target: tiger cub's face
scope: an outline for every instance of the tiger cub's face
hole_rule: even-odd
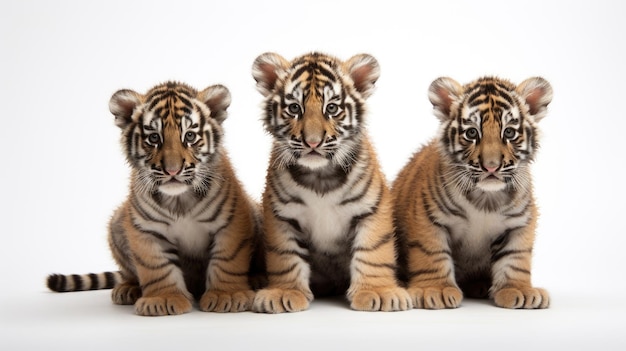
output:
[[[253,76],[257,83],[257,89],[266,97],[264,123],[265,128],[274,138],[276,167],[287,167],[295,165],[314,170],[333,165],[345,168],[354,161],[356,148],[362,128],[365,113],[364,100],[369,97],[379,76],[378,62],[371,56],[365,54],[357,55],[344,62],[340,61],[336,58],[318,53],[304,55],[289,62],[276,53],[266,53],[259,56],[253,64]]]
[[[221,122],[227,117],[226,110],[230,104],[230,93],[224,86],[214,85],[200,92],[182,83],[167,82],[153,88],[143,95],[130,90],[120,90],[113,95],[109,103],[110,112],[115,116],[115,124],[122,129],[122,143],[128,162],[138,173],[139,186],[146,191],[171,196],[177,196],[191,190],[201,193],[206,191],[212,175],[211,163],[218,155],[222,134]]]
[[[461,190],[467,193],[477,189],[483,192],[495,192],[527,187],[529,174],[528,165],[533,158],[538,145],[538,140],[536,123],[546,115],[546,108],[552,98],[552,88],[548,82],[538,77],[528,79],[517,86],[505,80],[491,77],[482,78],[463,86],[451,79],[443,77],[436,80],[430,85],[429,96],[436,115],[442,122],[440,133],[440,148],[451,163],[455,165],[455,173],[451,178]]]

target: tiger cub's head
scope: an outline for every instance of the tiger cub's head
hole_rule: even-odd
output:
[[[257,88],[265,97],[264,127],[275,139],[274,156],[278,167],[298,166],[311,170],[321,169],[328,166],[348,168],[355,158],[364,122],[365,112],[364,102],[372,93],[379,74],[379,66],[375,58],[366,54],[359,54],[344,62],[334,57],[318,53],[307,54],[297,58],[290,62],[276,53],[266,53],[259,56],[253,64],[253,76],[257,83]]]
[[[492,77],[485,77],[463,86],[450,78],[442,77],[432,83],[429,90],[429,98],[434,107],[435,114],[440,120],[442,124],[439,137],[441,151],[455,167],[455,174],[450,177],[463,192],[491,193],[514,190],[528,187],[530,175],[528,165],[533,158],[538,147],[538,135],[537,122],[546,115],[546,108],[552,98],[552,88],[547,81],[539,77],[529,78],[517,86],[508,81]]]
[[[144,95],[131,90],[120,90],[113,94],[109,103],[110,112],[115,116],[115,124],[122,129],[121,143],[128,161],[137,173],[140,187],[146,191],[171,196],[177,196],[192,190],[198,193],[205,192],[213,175],[212,163],[218,158],[223,133],[221,124],[227,116],[226,110],[230,104],[230,93],[226,87],[219,85],[211,86],[199,92],[183,83],[168,82],[154,87]]]

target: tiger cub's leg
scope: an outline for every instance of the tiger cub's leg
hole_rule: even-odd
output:
[[[309,251],[298,244],[296,228],[292,228],[289,224],[275,218],[270,209],[266,209],[265,223],[265,241],[268,284],[266,288],[257,291],[253,304],[253,311],[258,312],[271,313],[294,312],[306,310],[313,299],[313,295],[310,289],[309,282],[311,268],[306,260],[309,255]]]
[[[533,287],[531,283],[531,259],[536,219],[534,215],[527,226],[508,232],[506,237],[493,244],[491,250],[492,272],[493,281],[490,293],[496,305],[500,307],[508,308],[541,309],[549,307],[550,298],[547,290]]]
[[[123,280],[122,282],[113,287],[111,296],[114,303],[120,305],[134,305],[138,299],[143,295],[137,279],[133,262],[132,262],[126,230],[123,225],[126,207],[125,205],[115,211],[113,216],[109,224],[109,231],[108,240],[110,249],[113,257],[120,268],[120,272]]]
[[[413,304],[407,290],[399,286],[396,277],[395,233],[392,223],[391,214],[385,213],[384,207],[381,203],[378,212],[371,215],[366,222],[359,225],[353,246],[353,255],[350,268],[351,274],[351,282],[347,295],[352,309],[364,311],[401,311],[413,308]]]
[[[176,265],[177,261],[176,250],[171,250],[169,254],[164,247],[170,244],[151,234],[139,231],[132,223],[129,212],[129,203],[124,203],[114,214],[109,224],[109,245],[114,258],[120,267],[124,282],[117,285],[112,292],[112,301],[117,304],[134,304],[136,314],[148,316],[178,314],[190,311],[192,307],[191,294],[186,290],[182,272]]]
[[[200,299],[199,306],[201,310],[211,312],[240,312],[250,310],[254,294],[249,285],[248,279],[253,246],[252,234],[255,230],[247,223],[232,223],[215,236],[213,248],[207,270],[207,290]]]
[[[415,308],[438,309],[459,307],[463,298],[463,294],[456,283],[454,273],[454,264],[447,238],[447,232],[430,224],[413,223],[413,230],[408,237],[406,243],[408,272],[407,270],[408,285],[407,290],[411,296]]]

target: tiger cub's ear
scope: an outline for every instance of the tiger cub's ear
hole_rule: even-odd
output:
[[[359,54],[352,57],[344,63],[344,68],[353,80],[356,90],[366,99],[374,92],[374,86],[380,75],[380,68],[378,62],[373,56],[366,54]]]
[[[216,120],[220,125],[228,116],[226,109],[230,106],[231,100],[231,96],[229,90],[225,86],[217,84],[209,87],[198,93],[197,98],[208,106],[210,110],[210,116]]]
[[[109,107],[110,111],[115,117],[115,124],[119,127],[123,129],[131,123],[132,123],[132,116],[135,108],[141,104],[143,99],[143,96],[131,90],[123,89],[125,90],[120,90],[113,94],[109,102]]]
[[[447,77],[440,77],[431,83],[428,94],[430,101],[432,104],[434,109],[434,113],[442,122],[450,119],[451,105],[461,97],[463,90],[462,86],[456,81]]]
[[[516,89],[517,94],[519,94],[526,103],[529,109],[530,114],[534,115],[535,120],[538,121],[545,117],[547,111],[546,107],[552,101],[552,88],[549,82],[540,77],[532,77],[522,82]]]
[[[269,52],[262,54],[255,59],[252,69],[252,74],[257,84],[256,86],[258,91],[264,96],[268,96],[274,88],[276,81],[283,71],[284,72],[289,66],[289,62],[281,56],[275,53]]]

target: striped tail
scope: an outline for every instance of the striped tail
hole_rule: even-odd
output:
[[[93,273],[80,275],[76,274],[67,275],[59,274],[52,274],[47,277],[47,287],[51,290],[57,292],[68,292],[94,290],[105,289],[112,289],[114,286],[123,281],[122,274],[118,271],[114,272],[106,272],[95,274]]]

